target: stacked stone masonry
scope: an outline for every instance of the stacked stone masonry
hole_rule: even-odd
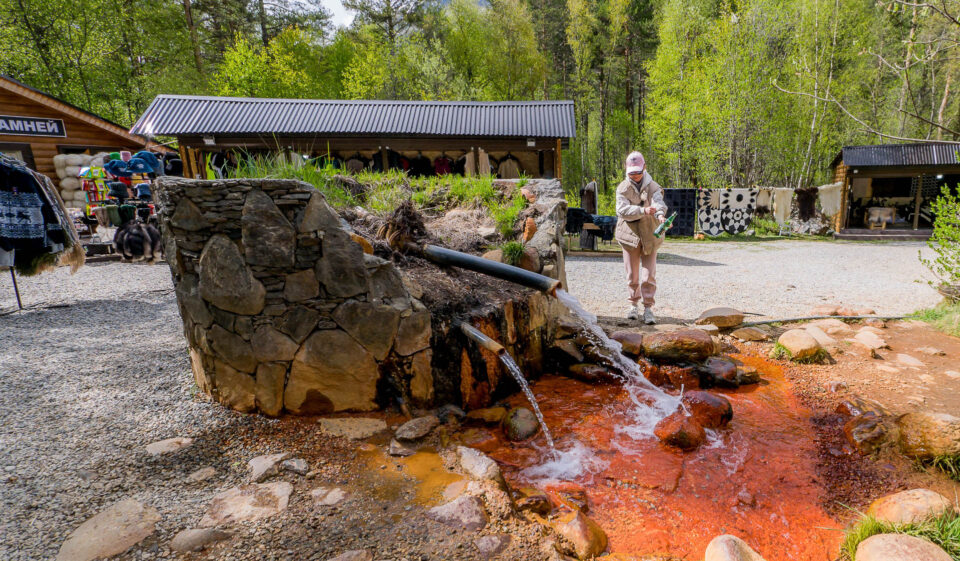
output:
[[[312,185],[293,180],[250,179],[205,181],[163,177],[156,189],[162,234],[198,388],[223,404],[244,412],[309,414],[372,410],[401,400],[421,408],[450,402],[469,407],[484,407],[507,388],[501,364],[465,342],[449,321],[439,321],[409,290],[402,272],[392,262],[365,252],[351,230]],[[466,318],[514,351],[525,372],[541,372],[544,350],[552,341],[553,322],[547,318],[560,313],[556,300],[530,291],[523,299],[489,307]],[[549,243],[555,275],[562,279],[562,253],[553,239]],[[551,232],[562,232],[562,220]]]

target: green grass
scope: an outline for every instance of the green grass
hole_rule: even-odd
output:
[[[919,320],[927,323],[938,330],[951,335],[960,337],[960,303],[950,303],[944,302],[935,307],[921,310],[914,313],[912,317]]]
[[[818,349],[814,355],[800,359],[795,359],[790,351],[780,343],[776,343],[770,353],[770,358],[777,360],[789,360],[801,364],[822,364],[827,362],[830,357],[829,353],[824,349]]]
[[[916,524],[895,525],[879,521],[872,517],[868,516],[863,517],[858,523],[847,531],[841,547],[841,558],[846,561],[855,561],[856,548],[861,542],[874,535],[884,533],[901,533],[929,540],[942,548],[956,561],[960,561],[960,515],[954,512],[948,512],[940,516]]]
[[[501,245],[499,248],[502,251],[504,262],[514,266],[518,266],[524,253],[524,245],[517,241],[510,241]]]
[[[916,467],[921,470],[928,468],[933,468],[942,472],[948,477],[956,481],[960,481],[960,455],[945,455],[938,456],[930,460],[916,460]]]
[[[487,207],[492,217],[496,223],[499,233],[505,238],[510,238],[514,236],[514,226],[520,213],[525,207],[527,202],[524,196],[517,191],[512,198],[502,201],[490,202]]]
[[[754,231],[754,235],[757,237],[779,236],[780,227],[778,223],[774,220],[757,216],[752,221],[751,227]]]

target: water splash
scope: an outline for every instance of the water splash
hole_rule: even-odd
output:
[[[586,475],[598,473],[607,467],[608,463],[596,456],[593,450],[578,440],[570,439],[569,442],[563,444],[560,449],[555,451],[553,457],[544,462],[527,468],[522,471],[523,475],[530,480],[553,481],[569,481],[578,479]]]
[[[515,362],[508,352],[503,352],[498,355],[501,361],[520,386],[532,408],[537,418],[550,449],[551,455],[555,458],[557,454],[557,450],[554,441],[545,421],[537,401],[527,381],[519,367]]]
[[[635,440],[653,436],[653,429],[660,420],[676,411],[682,405],[680,397],[670,395],[649,381],[644,375],[640,365],[624,356],[620,343],[610,339],[598,324],[596,316],[585,309],[577,298],[562,289],[557,289],[556,294],[559,301],[577,316],[586,329],[587,338],[599,348],[607,351],[607,357],[618,367],[625,379],[624,386],[634,406],[630,412],[630,423],[620,428],[620,432]]]

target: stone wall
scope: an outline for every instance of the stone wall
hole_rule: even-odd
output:
[[[438,319],[409,291],[411,285],[394,263],[369,253],[371,244],[358,238],[312,185],[293,180],[246,179],[206,181],[162,177],[156,188],[160,223],[197,385],[214,399],[239,411],[258,411],[270,415],[372,410],[401,400],[419,408],[451,403],[469,407],[482,406],[510,386],[496,357],[487,356],[465,340],[449,319]],[[544,351],[553,340],[548,316],[559,312],[554,299],[526,290],[523,298],[477,310],[464,317],[512,350],[525,372],[540,373]],[[554,275],[562,276],[562,255],[548,225],[541,236],[547,251],[553,250]]]

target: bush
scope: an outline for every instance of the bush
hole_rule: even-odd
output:
[[[518,266],[524,253],[524,245],[517,241],[509,241],[499,247],[502,253],[504,262],[510,265]]]
[[[879,521],[869,516],[864,517],[854,526],[847,531],[844,541],[841,546],[841,558],[847,561],[854,561],[857,546],[863,541],[876,534],[889,533],[898,533],[910,535],[928,540],[939,546],[955,560],[960,560],[960,515],[953,511],[949,511],[941,516],[918,523],[901,525],[895,525]]]
[[[960,287],[960,197],[951,193],[949,187],[944,186],[941,195],[932,203],[932,210],[936,218],[932,235],[928,241],[928,245],[937,256],[932,260],[928,260],[920,257],[921,262],[932,271],[942,284],[952,287]]]

